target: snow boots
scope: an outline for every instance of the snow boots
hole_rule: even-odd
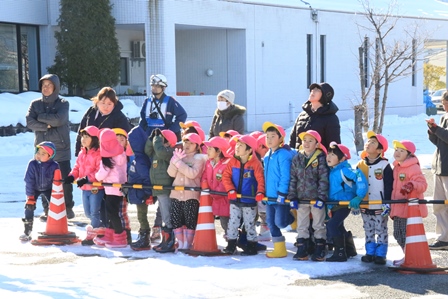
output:
[[[158,245],[152,248],[156,251],[160,253],[175,252],[175,238],[173,230],[170,228],[163,227],[162,232],[162,242]]]
[[[334,247],[334,251],[332,256],[331,257],[326,259],[327,262],[343,262],[347,261],[346,249],[345,242],[345,237],[343,234],[342,236],[336,237],[333,238]]]
[[[30,241],[32,237],[31,236],[33,225],[33,219],[30,219],[22,218],[22,220],[24,224],[24,234],[19,237],[20,240],[23,241]]]
[[[138,240],[130,244],[131,249],[137,251],[149,250],[151,249],[150,238],[150,229],[140,229],[139,232]]]
[[[295,244],[297,248],[297,252],[296,253],[293,257],[294,260],[308,260],[308,249],[309,239],[299,238],[298,238],[296,243]]]
[[[287,256],[286,246],[285,241],[285,237],[283,236],[279,237],[273,237],[274,246],[274,250],[266,253],[266,257],[271,258],[282,258]]]
[[[258,236],[258,241],[262,241],[260,242],[267,241],[271,241],[271,234],[269,228],[266,224],[261,224],[260,227],[260,232]]]
[[[238,250],[236,250],[237,244],[237,240],[228,240],[228,245],[222,250],[224,254],[225,253],[232,255]]]
[[[121,233],[117,234],[118,233],[113,233],[113,240],[110,242],[105,243],[105,246],[109,248],[123,248],[127,246],[128,244],[127,239],[127,235],[125,230],[124,229]]]
[[[354,257],[358,254],[357,253],[353,238],[351,231],[348,231],[345,236],[345,242],[346,252],[347,258]]]
[[[326,254],[325,245],[325,240],[323,239],[315,239],[315,248],[314,252],[311,257],[312,260],[315,261],[324,261],[325,259]]]
[[[246,247],[248,242],[247,239],[247,234],[245,230],[241,229],[240,228],[237,242],[237,246],[243,250],[245,250]],[[263,244],[256,242],[257,246],[256,247],[257,251],[263,251],[267,249],[267,246]]]
[[[251,241],[247,241],[247,243],[246,247],[242,253],[240,254],[243,256],[257,255],[258,254],[257,247],[257,242]]]
[[[180,227],[173,230],[175,238],[176,238],[177,242],[177,249],[181,251],[182,251],[186,248],[184,248],[184,243],[186,243],[186,241],[184,237],[184,227]]]
[[[103,237],[97,236],[93,239],[94,243],[99,246],[105,246],[106,243],[111,242],[113,241],[114,233],[114,229],[108,228],[106,228]]]

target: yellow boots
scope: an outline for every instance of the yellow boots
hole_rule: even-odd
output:
[[[282,236],[280,237],[273,237],[274,246],[274,250],[266,253],[266,257],[271,258],[283,258],[287,256],[287,254],[285,242],[285,238]]]

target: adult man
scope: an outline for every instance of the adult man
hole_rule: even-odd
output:
[[[42,97],[32,101],[26,115],[26,126],[35,133],[35,139],[34,144],[36,145],[44,141],[49,141],[53,142],[56,148],[56,154],[54,159],[59,165],[63,179],[71,172],[70,158],[71,160],[69,117],[69,102],[59,97],[60,83],[58,76],[53,74],[46,74],[39,81],[39,88],[42,93]],[[67,218],[71,220],[75,216],[73,210],[74,203],[73,198],[73,189],[72,184],[64,184],[63,187],[67,214]],[[43,200],[43,206],[45,215],[40,216],[42,220],[46,220],[50,198]]]
[[[155,128],[172,130],[176,135],[179,142],[181,139],[181,135],[180,133],[181,129],[179,123],[181,122],[185,122],[187,118],[187,114],[183,107],[173,98],[165,94],[164,92],[167,86],[167,81],[165,76],[160,74],[150,76],[150,82],[152,95],[145,101],[141,110],[140,115],[141,117],[139,125],[145,130],[149,136]]]

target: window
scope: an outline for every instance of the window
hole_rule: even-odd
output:
[[[307,84],[306,88],[308,88],[312,83],[312,37],[314,37],[310,34],[307,34],[307,40],[306,38],[307,48],[307,67]]]
[[[120,84],[123,85],[129,85],[128,67],[129,63],[128,62],[128,58],[122,58],[124,57],[120,58]]]

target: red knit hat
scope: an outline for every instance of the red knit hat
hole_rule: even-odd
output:
[[[108,128],[100,130],[99,138],[100,142],[100,153],[101,157],[109,158],[120,155],[124,152],[124,148],[123,147],[118,141],[116,137],[116,135],[114,131]]]

